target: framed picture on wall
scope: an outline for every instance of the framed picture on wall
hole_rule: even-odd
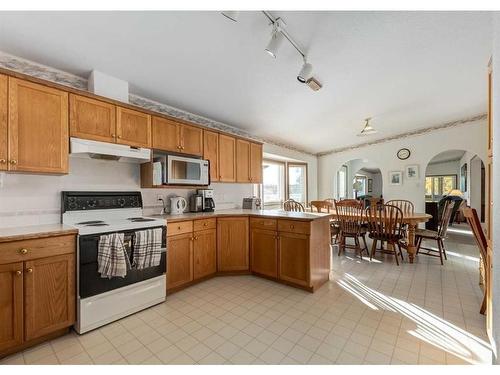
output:
[[[373,179],[368,179],[367,182],[367,191],[368,193],[372,193],[373,191]]]
[[[392,171],[390,172],[389,173],[389,181],[390,185],[402,185],[403,173],[402,171]]]
[[[460,190],[463,192],[467,192],[467,163],[463,163],[465,164],[461,166],[460,175]]]
[[[419,166],[417,165],[408,165],[407,167],[406,165],[406,170],[405,177],[410,180],[418,179],[419,177]]]

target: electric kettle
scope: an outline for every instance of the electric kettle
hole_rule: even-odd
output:
[[[182,197],[176,196],[178,197],[174,197],[170,198],[170,214],[174,215],[181,214],[182,214],[187,207],[187,200]]]

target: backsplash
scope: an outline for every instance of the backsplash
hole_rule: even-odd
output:
[[[19,174],[9,173],[0,173],[0,227],[22,226],[55,223],[60,223],[61,191],[67,190],[84,191],[136,191],[141,190],[146,215],[160,212],[162,205],[157,199],[158,195],[162,196],[168,204],[168,196],[181,196],[187,199],[196,190],[186,189],[140,189],[140,168],[138,164],[123,163],[115,161],[94,160],[70,157],[70,174],[61,176]],[[241,184],[215,183],[210,187],[214,189],[214,197],[217,209],[225,209],[241,207],[243,197],[253,196],[253,184]]]

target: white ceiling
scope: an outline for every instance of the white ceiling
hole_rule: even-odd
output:
[[[272,12],[283,17],[288,25],[287,29],[307,51],[316,77],[325,85],[321,91],[315,93],[295,79],[302,61],[290,45],[284,43],[275,61],[264,52],[271,30],[265,17],[259,12],[244,12],[237,23],[231,22],[217,12],[88,12],[76,13],[58,12],[26,13],[0,12],[0,50],[85,77],[93,68],[130,82],[131,92],[244,129],[255,135],[287,143],[314,153],[373,140],[486,112],[486,66],[490,55],[491,37],[490,14],[482,12]],[[366,116],[373,116],[372,125],[379,130],[378,134],[363,138],[357,137]]]

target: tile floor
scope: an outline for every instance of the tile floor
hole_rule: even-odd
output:
[[[478,286],[478,251],[470,235],[462,233],[465,226],[456,226],[448,241],[448,260],[442,268],[437,258],[419,256],[416,264],[404,263],[398,268],[391,257],[381,255],[371,262],[355,258],[350,254],[333,257],[331,281],[313,294],[251,276],[218,277],[197,285],[168,297],[167,302],[81,336],[73,333],[3,359],[2,364],[265,364],[468,364],[491,363],[491,354],[485,330],[485,319],[479,312],[481,292]]]

